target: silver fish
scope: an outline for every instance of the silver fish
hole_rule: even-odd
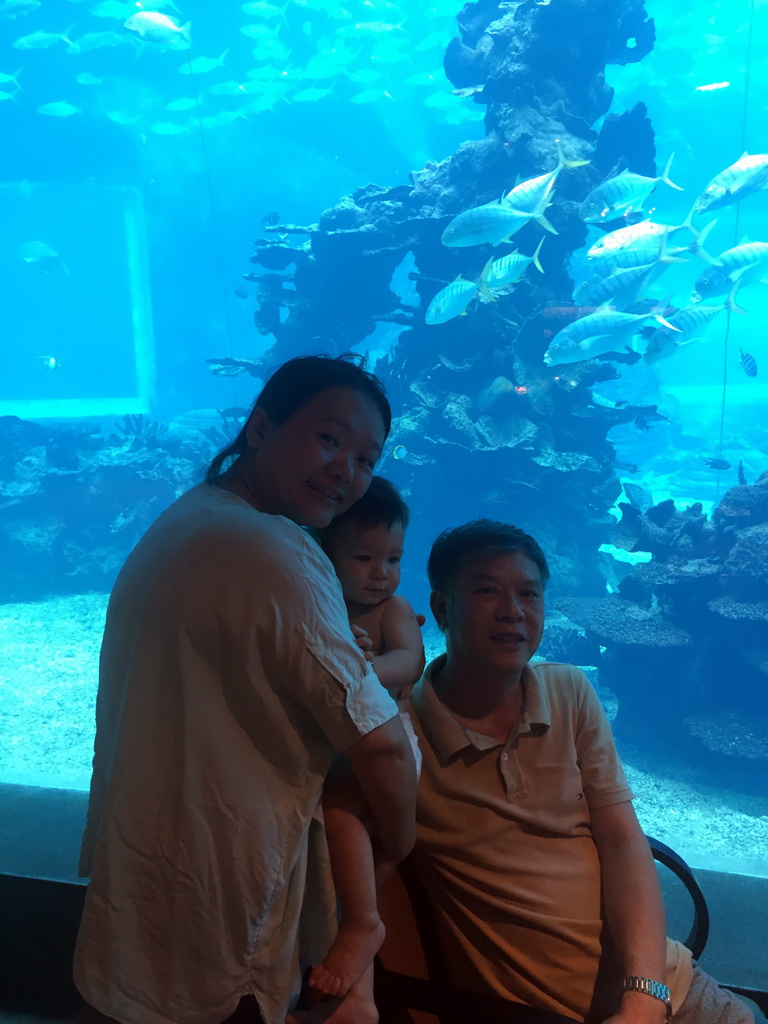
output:
[[[738,277],[734,282],[724,303],[714,306],[694,303],[680,309],[668,318],[668,324],[675,328],[675,334],[665,326],[661,326],[650,335],[644,356],[645,361],[649,363],[657,362],[675,353],[679,348],[700,338],[714,318],[724,311],[743,313],[747,312],[736,304],[735,297],[742,282]]]
[[[70,43],[68,36],[74,26],[71,26],[62,33],[54,33],[39,31],[20,37],[13,41],[12,46],[17,49],[38,49],[49,48],[60,42]]]
[[[444,323],[464,313],[469,302],[474,298],[478,291],[478,284],[459,277],[442,289],[434,296],[427,310],[425,317],[425,323],[429,325],[435,325]]]
[[[43,263],[60,260],[61,256],[46,243],[41,241],[36,240],[21,244],[17,250],[17,254],[20,259],[26,263],[30,264],[37,263]]]
[[[633,314],[617,311],[606,305],[563,328],[553,339],[544,356],[544,363],[549,366],[582,361],[629,346],[632,338],[645,320],[652,319],[676,332],[677,329],[656,312]]]
[[[136,33],[145,41],[165,45],[171,48],[182,49],[188,47],[191,42],[191,22],[180,25],[173,19],[164,14],[153,11],[140,11],[128,17],[123,26]]]
[[[662,174],[655,178],[647,177],[626,170],[608,179],[591,191],[581,205],[578,215],[587,223],[599,223],[608,221],[633,211],[641,210],[644,202],[659,184],[663,183],[676,190],[683,190],[669,178],[674,153],[669,158]]]
[[[193,98],[187,97],[182,97],[166,104],[165,109],[171,112],[181,112],[192,109],[199,106],[199,101]]]
[[[533,255],[529,256],[515,252],[509,254],[496,260],[492,260],[483,273],[481,281],[481,289],[486,297],[493,297],[492,292],[496,289],[500,289],[519,281],[527,268],[532,263],[541,273],[545,273],[539,259],[539,254],[545,238],[542,237]]]
[[[507,240],[533,218],[548,231],[557,233],[545,216],[556,179],[564,168],[584,165],[587,161],[566,160],[557,139],[558,164],[553,171],[521,182],[499,200],[468,210],[458,215],[449,223],[442,236],[443,244],[454,247],[463,247],[485,244],[497,245]]]
[[[191,74],[195,75],[208,73],[223,65],[230,50],[226,49],[218,58],[197,57],[186,63],[178,69],[180,74]]]
[[[62,100],[39,105],[36,109],[39,114],[58,117],[68,117],[81,112],[80,109],[67,101]]]
[[[684,252],[689,251],[715,265],[718,261],[710,256],[702,246],[716,222],[711,222],[699,231],[693,227],[691,219],[693,214],[692,210],[680,225],[664,225],[648,220],[624,227],[606,234],[596,241],[587,253],[587,258],[595,263],[598,272],[606,275],[619,268],[646,264],[665,256],[672,259],[681,259]],[[694,241],[687,247],[670,251],[667,244],[671,236],[683,230],[689,231],[694,237]]]
[[[69,41],[67,52],[72,54],[88,52],[97,49],[130,44],[130,37],[111,31],[90,32],[77,39]]]
[[[668,318],[668,322],[679,334],[665,326],[661,326],[650,335],[644,355],[644,360],[648,363],[653,363],[669,357],[682,347],[700,338],[713,319],[726,309],[726,305],[712,306],[693,304],[682,308]]]
[[[285,21],[285,12],[291,3],[286,3],[282,8],[265,0],[252,0],[252,2],[248,2],[241,4],[241,10],[249,16],[270,19],[281,18]]]
[[[445,229],[441,237],[442,244],[452,247],[466,247],[484,244],[497,245],[507,241],[531,219],[528,215],[519,212],[509,207],[501,201],[496,201],[463,212],[454,217]]]
[[[22,87],[18,81],[18,77],[23,69],[19,68],[13,74],[4,73],[0,72],[0,85],[12,84],[17,90],[21,90]]]
[[[156,134],[167,136],[189,133],[189,128],[187,127],[170,122],[158,122],[150,126],[150,130]]]
[[[15,19],[20,16],[26,16],[42,6],[41,0],[3,0],[0,10],[0,16],[7,17],[11,19]]]
[[[745,152],[737,161],[715,176],[694,203],[694,211],[698,213],[727,206],[741,200],[749,195],[768,187],[768,154],[757,154],[751,155]]]
[[[559,174],[566,168],[574,168],[586,165],[589,161],[581,160],[569,160],[565,158],[559,140],[556,140],[558,162],[555,169],[545,174],[528,179],[520,183],[504,196],[504,204],[531,219],[535,219],[544,227],[553,233],[557,233],[543,215],[550,204],[550,198]]]
[[[584,281],[574,290],[573,297],[577,304],[587,306],[598,306],[611,300],[616,309],[621,309],[635,300],[639,293],[658,277],[672,260],[668,256],[660,260],[632,267],[616,269],[609,275],[596,274]]]
[[[731,288],[736,276],[740,271],[739,284],[743,286],[768,277],[768,243],[743,241],[743,243],[725,251],[717,257],[718,265],[707,268],[697,279],[691,298],[693,302],[727,293]]]

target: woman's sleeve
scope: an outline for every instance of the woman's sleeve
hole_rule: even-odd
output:
[[[275,659],[284,688],[315,720],[335,749],[342,751],[371,731],[397,715],[397,705],[379,682],[371,666],[355,643],[339,583],[326,556],[310,538],[306,538],[304,548],[292,564],[282,568],[272,590],[271,618],[274,625],[273,641],[263,653]]]

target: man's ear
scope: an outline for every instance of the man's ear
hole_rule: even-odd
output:
[[[430,607],[437,624],[440,630],[444,632],[446,617],[446,598],[444,593],[438,590],[432,590],[430,597]]]
[[[249,448],[257,450],[261,445],[271,424],[271,422],[265,410],[260,407],[256,407],[249,418],[246,428],[246,438]]]

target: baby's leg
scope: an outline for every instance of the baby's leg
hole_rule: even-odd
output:
[[[325,784],[323,803],[326,833],[334,881],[341,911],[341,920],[337,937],[324,960],[312,970],[309,981],[310,986],[328,995],[343,996],[350,990],[371,963],[384,938],[384,926],[378,914],[373,852],[370,837],[364,821],[368,810],[353,775],[348,771],[333,771]]]

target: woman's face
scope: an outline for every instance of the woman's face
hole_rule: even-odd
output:
[[[363,393],[348,387],[334,387],[318,393],[281,425],[273,424],[263,409],[255,409],[246,429],[250,452],[245,458],[242,479],[258,508],[268,513],[283,515],[300,525],[320,528],[328,525],[334,517],[345,511],[366,492],[385,439],[384,421],[375,403]]]

